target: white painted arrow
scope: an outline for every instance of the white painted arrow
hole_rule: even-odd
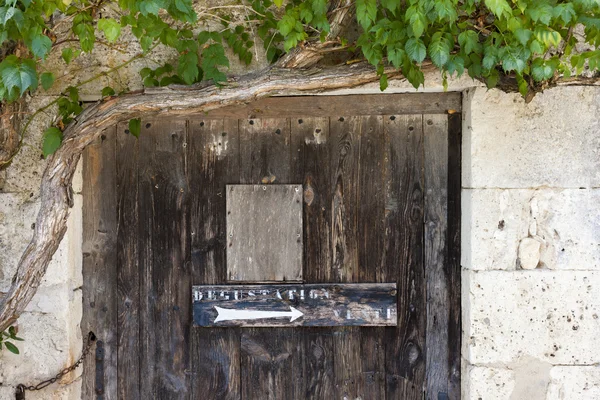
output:
[[[290,306],[290,311],[271,311],[255,310],[233,309],[228,309],[215,306],[215,308],[218,314],[214,322],[240,320],[246,320],[265,319],[274,318],[289,317],[291,322],[303,316],[303,313],[295,308]]]

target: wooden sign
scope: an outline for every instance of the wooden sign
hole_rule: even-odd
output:
[[[245,285],[235,286],[229,285],[193,286],[192,292],[194,325],[204,327],[242,326],[263,327],[304,326],[397,326],[397,296],[395,282],[382,284],[313,284]]]

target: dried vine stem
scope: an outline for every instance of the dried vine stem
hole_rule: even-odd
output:
[[[42,179],[41,192],[41,207],[37,217],[33,238],[20,260],[10,288],[0,303],[0,331],[6,329],[17,319],[34,295],[50,261],[65,233],[72,197],[71,185],[76,166],[84,149],[102,134],[104,129],[131,118],[165,116],[187,116],[212,110],[222,107],[246,103],[261,98],[274,95],[312,94],[342,88],[350,88],[379,80],[372,67],[362,64],[325,69],[296,70],[272,68],[231,81],[223,89],[213,85],[205,86],[155,88],[138,93],[125,95],[106,100],[86,109],[65,131],[63,144],[48,160]],[[402,75],[392,70],[387,73],[393,79]]]

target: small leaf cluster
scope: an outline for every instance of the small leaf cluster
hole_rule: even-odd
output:
[[[0,352],[4,347],[9,351],[15,354],[19,354],[19,350],[13,342],[16,341],[23,341],[24,339],[18,337],[16,328],[14,326],[10,326],[8,330],[1,333],[0,336]]]

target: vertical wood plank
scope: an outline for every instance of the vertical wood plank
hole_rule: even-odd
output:
[[[241,341],[241,387],[242,399],[285,399],[302,398],[304,391],[303,360],[303,350],[298,329],[271,329],[253,328],[243,330]],[[295,177],[293,162],[297,163],[301,160],[296,154],[292,157],[290,130],[290,124],[300,122],[282,118],[239,120],[240,142],[240,179],[242,184],[259,183],[265,184],[298,183],[292,181]]]
[[[118,214],[117,249],[118,333],[118,398],[123,399],[139,399],[140,391],[140,379],[139,358],[140,348],[139,325],[139,270],[137,246],[138,228],[137,208],[138,196],[138,140],[132,135],[124,133],[127,128],[126,124],[118,124],[117,129],[117,210]]]
[[[448,334],[450,290],[449,283],[446,273],[448,260],[446,243],[447,235],[448,193],[448,115],[423,115],[424,137],[425,171],[425,264],[427,287],[427,328],[426,341],[427,345],[426,366],[426,399],[433,399],[448,398],[449,365]]]
[[[99,341],[103,341],[105,350],[104,371],[104,400],[117,399],[117,293],[117,241],[116,146],[115,127],[105,131],[98,141],[87,147],[84,153],[83,170],[83,230],[84,234],[83,245],[83,313],[81,325],[83,337],[87,337],[88,331],[93,331]],[[83,398],[96,398],[95,385],[95,357],[89,357],[84,360],[84,374],[82,392]]]
[[[292,171],[294,182],[303,182],[304,198],[303,229],[304,239],[304,260],[303,273],[304,283],[323,283],[331,281],[331,233],[330,224],[331,206],[329,144],[329,118],[302,118],[302,123],[297,119],[291,119],[291,129]],[[335,397],[333,355],[334,337],[331,331],[317,328],[304,328],[298,331],[303,343],[303,357],[304,393],[299,393],[301,398],[317,400]]]
[[[360,117],[340,117],[330,119],[330,148],[331,170],[332,176],[330,189],[333,193],[331,208],[332,209],[331,222],[332,237],[331,241],[332,251],[332,277],[334,282],[355,282],[358,278],[358,246],[356,234],[357,230],[357,219],[358,175],[360,147],[360,131],[362,122]]]
[[[186,160],[187,130],[185,121],[142,121],[142,131],[140,135],[140,156],[139,197],[139,220],[140,226],[139,245],[141,316],[140,314],[141,334],[141,398],[181,399],[190,398],[189,381],[189,353],[188,348],[191,317],[190,247],[188,225],[188,203],[189,189],[186,174]]]
[[[357,235],[358,227],[357,223],[358,211],[358,183],[362,121],[361,117],[339,117],[330,119],[330,143],[331,175],[330,189],[332,193],[331,208],[331,244],[332,248],[331,275],[333,282],[357,282],[359,277],[358,272],[358,244]],[[353,399],[362,397],[363,393],[362,379],[361,340],[360,328],[350,327],[346,328],[333,329],[334,343],[333,354],[336,397]]]
[[[462,133],[462,117],[461,113],[450,114],[448,121],[449,148],[448,161],[449,170],[448,175],[448,258],[446,273],[448,278],[449,298],[448,306],[449,310],[448,338],[449,356],[449,383],[448,394],[450,399],[460,398],[461,390],[460,384],[461,378],[461,320],[461,267],[460,262],[461,256],[460,252],[461,202],[461,155]]]
[[[192,263],[192,284],[217,284],[226,282],[226,267],[225,184],[239,183],[239,137],[237,120],[221,120],[202,119],[189,121],[189,141],[188,174],[190,182],[190,219]],[[204,329],[192,328],[190,349],[192,360],[192,398],[236,400],[240,398],[240,329]]]
[[[358,178],[357,230],[358,252],[358,275],[360,283],[373,282],[383,282],[384,274],[384,258],[385,254],[383,250],[385,230],[385,187],[388,171],[386,145],[382,116],[362,116],[361,120],[360,133],[360,156]],[[385,352],[383,344],[385,328],[381,327],[360,328],[360,353],[361,363],[360,386],[364,392],[363,398],[376,399],[385,398]]]
[[[389,399],[421,400],[423,396],[425,371],[426,286],[423,253],[424,186],[423,157],[423,132],[421,115],[392,115],[384,117],[386,139],[388,143],[388,154],[389,172],[386,187],[386,213],[384,246],[385,262],[385,281],[398,281],[398,326],[394,328],[386,328],[386,392]]]

